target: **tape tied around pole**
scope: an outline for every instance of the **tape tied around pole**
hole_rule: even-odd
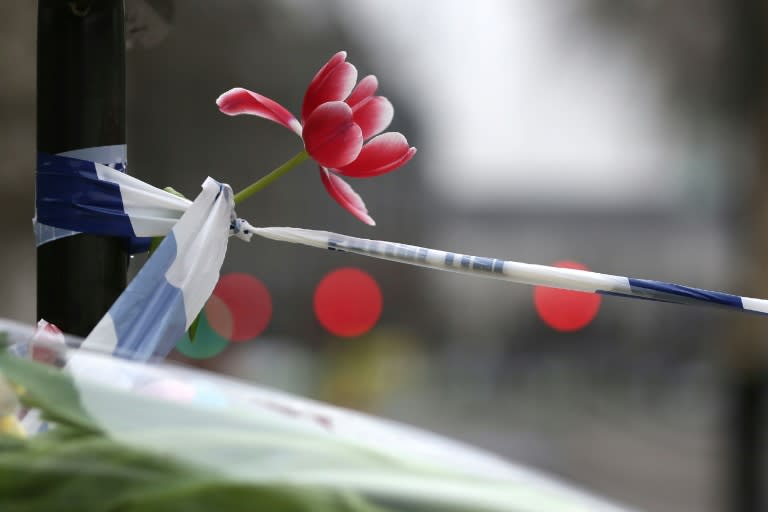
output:
[[[187,199],[153,186],[123,172],[125,166],[124,159],[119,159],[119,147],[108,146],[53,155],[46,153],[38,153],[36,188],[36,217],[34,223],[38,246],[61,237],[81,233],[86,233],[123,238],[130,253],[146,252],[151,237],[158,237],[167,235],[193,202]],[[230,235],[249,241],[252,234],[242,226],[251,226],[237,217],[232,211]],[[99,157],[112,164],[108,165],[78,157],[71,154]]]
[[[170,194],[150,186],[126,174],[125,144],[81,149],[54,155],[42,152],[38,154],[36,180],[36,216],[34,224],[37,245],[80,233],[86,233],[123,238],[130,253],[144,252],[149,246],[149,236],[159,236],[167,233],[188,206],[189,201],[179,198],[171,202],[166,196]]]

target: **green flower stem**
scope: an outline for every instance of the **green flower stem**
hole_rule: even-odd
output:
[[[150,257],[159,246],[161,244],[165,237],[163,236],[160,236],[156,237],[152,237],[151,239],[150,246],[148,250],[148,254]]]
[[[255,193],[261,190],[291,170],[299,164],[308,159],[309,156],[305,149],[260,179],[239,192],[234,197],[234,201],[236,205],[248,198]]]

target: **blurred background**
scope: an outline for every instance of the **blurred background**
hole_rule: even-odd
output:
[[[761,0],[572,0],[564,3],[527,0],[386,0],[225,0],[221,2],[126,0],[130,47],[127,57],[129,173],[160,187],[170,185],[192,198],[209,174],[240,189],[302,149],[294,134],[262,119],[220,115],[213,101],[235,85],[260,92],[298,113],[306,86],[321,64],[342,48],[363,75],[373,73],[397,111],[391,129],[403,132],[420,151],[406,167],[375,179],[352,182],[379,225],[371,229],[352,218],[327,196],[309,162],[237,210],[254,225],[303,227],[531,263],[578,262],[598,272],[669,281],[756,297],[768,297],[768,169],[765,165],[768,11]],[[713,310],[604,297],[597,315],[565,330],[536,307],[532,288],[256,239],[248,245],[232,239],[222,273],[231,283],[227,293],[251,298],[230,312],[234,325],[258,318],[257,326],[230,343],[211,320],[201,331],[200,352],[173,353],[179,361],[434,430],[558,476],[601,495],[649,511],[737,510],[735,495],[768,486],[764,459],[768,323],[763,319]],[[34,2],[0,3],[0,151],[3,249],[0,253],[0,316],[30,323],[35,319],[35,250],[31,227],[34,205],[36,15]],[[373,309],[365,328],[345,332],[343,312],[323,316],[323,301],[342,300],[321,291],[329,287]],[[750,437],[753,456],[745,464],[762,465],[762,484],[734,477],[734,439]],[[743,433],[744,413],[754,430]]]

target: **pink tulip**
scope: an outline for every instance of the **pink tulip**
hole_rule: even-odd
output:
[[[359,219],[369,225],[376,224],[369,215],[362,199],[339,175],[356,178],[374,177],[395,170],[410,161],[417,149],[409,146],[405,137],[397,132],[381,133],[391,122],[395,110],[387,98],[374,95],[378,86],[377,78],[371,74],[355,85],[358,70],[346,60],[346,52],[342,51],[334,55],[318,72],[308,86],[301,110],[301,122],[282,106],[273,100],[242,88],[235,88],[221,95],[216,102],[222,112],[229,115],[248,114],[258,116],[280,124],[302,137],[306,151],[319,165],[320,177],[330,196]]]

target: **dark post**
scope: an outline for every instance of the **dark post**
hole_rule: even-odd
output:
[[[124,9],[122,0],[38,0],[37,124],[37,151],[56,153],[85,148],[125,144],[125,54]],[[63,331],[82,336],[87,335],[126,286],[127,256],[119,239],[85,234],[79,234],[43,244],[37,250],[37,315],[59,326]]]
[[[743,367],[732,370],[729,376],[729,389],[728,420],[730,424],[730,442],[728,463],[731,469],[730,492],[730,501],[727,510],[735,512],[757,512],[765,510],[764,472],[766,441],[766,400],[766,393],[768,389],[768,380],[765,367],[759,366],[755,368]]]
[[[768,326],[765,317],[742,317],[734,323],[727,344],[725,385],[726,397],[724,423],[726,436],[724,466],[727,477],[727,499],[724,509],[730,512],[762,512],[768,509],[766,486],[766,472],[768,441]],[[764,0],[746,0],[727,4],[734,17],[735,48],[729,80],[733,83],[732,96],[747,126],[755,136],[754,140],[758,165],[750,183],[749,193],[741,206],[740,216],[734,224],[739,229],[749,258],[745,267],[746,295],[763,297],[768,289],[768,267],[765,263],[768,252],[768,142],[768,3]]]

